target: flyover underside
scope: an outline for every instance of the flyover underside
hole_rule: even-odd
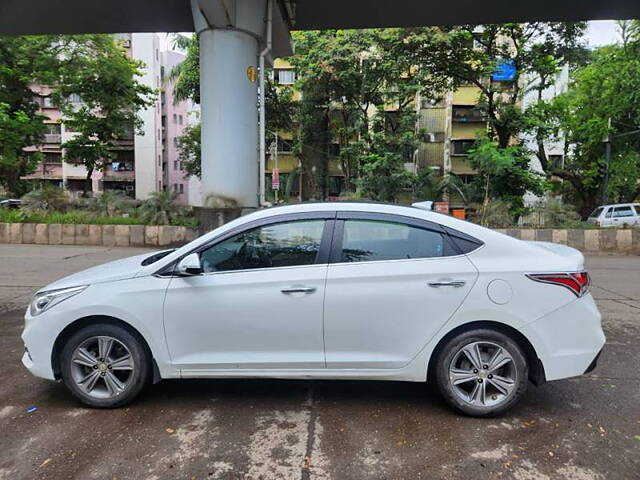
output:
[[[617,19],[640,18],[640,0],[539,0],[534,2],[511,0],[490,0],[483,2],[475,0],[450,0],[445,2],[432,0],[279,0],[280,9],[288,14],[290,24],[296,29],[305,30],[335,28],[358,28],[464,24],[469,23],[494,23],[524,21],[572,21],[592,19]],[[194,31],[190,0],[0,0],[0,34],[85,33],[153,32]]]

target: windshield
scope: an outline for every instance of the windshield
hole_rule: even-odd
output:
[[[602,212],[604,207],[598,207],[597,209],[592,212],[589,218],[595,218],[599,217]]]

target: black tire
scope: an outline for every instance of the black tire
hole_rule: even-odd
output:
[[[131,402],[143,391],[150,381],[152,372],[152,362],[146,347],[140,338],[125,328],[111,324],[96,324],[82,328],[69,337],[61,351],[60,362],[62,380],[71,393],[83,403],[89,406],[99,408],[116,408]],[[86,342],[91,342],[94,337],[110,337],[118,342],[127,349],[133,362],[133,370],[124,372],[127,377],[126,386],[122,391],[108,398],[96,398],[97,389],[92,396],[80,387],[78,383],[79,368],[84,368],[87,373],[91,373],[91,367],[79,366],[72,359],[75,349]],[[104,379],[97,379],[96,388],[102,382],[106,394],[108,389]],[[121,373],[111,371],[120,375]]]
[[[528,375],[529,369],[526,357],[521,347],[509,336],[501,332],[486,328],[479,328],[463,332],[448,340],[439,350],[435,365],[435,373],[438,390],[446,402],[457,411],[469,416],[482,417],[500,415],[516,404],[525,393],[528,383]],[[483,365],[478,375],[483,378],[476,377],[458,385],[454,386],[450,377],[450,368],[459,365],[459,362],[467,362],[469,369],[476,373],[471,361],[461,350],[465,347],[473,347],[476,342],[480,342],[479,346],[483,363],[488,362],[487,358],[500,347],[506,351],[513,360],[497,371],[495,380],[491,374],[491,380],[487,380],[490,369],[483,369],[487,365]],[[507,368],[514,385],[508,390],[508,394],[504,394],[497,389],[494,382]],[[488,396],[486,404],[477,397],[477,403],[473,404],[471,398],[476,387],[476,382],[480,383],[479,387],[484,387]],[[468,394],[465,389],[469,390]]]

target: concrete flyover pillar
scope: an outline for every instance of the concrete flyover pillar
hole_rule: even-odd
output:
[[[202,171],[202,196],[204,205],[214,207],[256,207],[258,202],[258,132],[257,83],[256,66],[258,51],[258,41],[253,35],[241,30],[210,28],[200,32],[201,71]]]
[[[259,171],[258,56],[269,50],[269,56],[264,58],[269,65],[275,56],[285,57],[293,54],[288,19],[279,2],[264,0],[190,0],[196,33],[200,39],[200,77],[202,136],[201,142],[202,152],[202,205],[206,207],[233,208],[257,207],[259,202]],[[267,37],[273,40],[273,49],[265,49]]]

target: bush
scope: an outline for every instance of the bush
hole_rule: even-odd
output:
[[[147,200],[143,201],[138,210],[142,219],[149,224],[162,225],[170,224],[186,214],[186,208],[180,205],[175,202],[177,194],[170,191],[161,191],[159,192],[152,192]]]
[[[42,213],[56,211],[66,211],[70,203],[69,197],[65,191],[60,188],[44,184],[46,185],[25,194],[22,198],[22,204],[21,208],[28,214]]]
[[[532,212],[523,219],[523,224],[528,226],[535,227],[555,228],[557,227],[574,228],[582,224],[580,214],[569,205],[565,204],[558,198],[548,198],[543,200],[533,207]]]
[[[488,203],[484,212],[484,219],[482,214],[484,206],[481,204],[475,204],[470,207],[475,211],[470,214],[468,219],[473,222],[491,228],[500,228],[513,227],[514,219],[511,209],[512,205],[508,202],[501,200],[493,200]]]

